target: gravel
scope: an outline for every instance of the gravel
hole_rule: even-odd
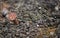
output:
[[[40,28],[44,28],[44,29],[49,27],[53,27],[58,29],[58,28],[60,29],[59,27],[60,25],[59,24],[60,24],[60,13],[59,12],[60,12],[60,3],[59,3],[60,1],[59,0],[3,0],[3,1],[1,0],[0,2],[2,2],[2,3],[6,3],[10,5],[10,7],[8,8],[8,11],[11,11],[11,12],[13,11],[16,12],[18,21],[19,20],[19,24],[16,25],[16,24],[10,23],[10,21],[6,17],[1,17],[2,14],[2,12],[0,13],[0,17],[2,19],[3,18],[3,20],[0,21],[0,38],[40,38],[39,36],[40,36],[40,30],[39,30]],[[50,38],[47,35],[43,35],[41,36],[42,38]],[[57,35],[52,36],[55,38],[54,36],[57,36]],[[59,31],[59,30],[56,30],[56,31]],[[52,37],[51,35],[50,37]],[[1,5],[2,5],[2,4]],[[1,8],[0,8],[1,9]],[[4,20],[5,19],[5,20]],[[60,33],[60,32],[59,32]],[[56,34],[56,33],[55,33]]]

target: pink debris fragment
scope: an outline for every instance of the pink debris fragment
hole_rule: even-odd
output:
[[[12,13],[14,12],[10,13],[7,15],[8,20],[12,20],[11,21],[15,20],[17,16],[16,13]]]

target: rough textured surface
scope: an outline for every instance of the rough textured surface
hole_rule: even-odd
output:
[[[2,12],[0,12],[0,38],[57,38],[57,35],[55,34],[58,33],[59,34],[60,33],[59,30],[60,29],[59,27],[60,27],[59,23],[60,24],[60,0],[0,0],[0,5],[1,5],[1,7],[4,7],[2,6],[2,3],[6,3],[9,4],[10,7],[8,9],[9,11],[13,11],[16,12],[17,15],[17,18],[21,22],[17,25],[16,24],[10,23],[10,21],[6,17],[2,17],[3,14],[2,14]],[[56,33],[54,33],[54,35],[50,35],[49,32],[47,32],[48,31],[48,29],[55,29],[56,27],[57,30]],[[44,34],[42,34],[42,31],[45,31]],[[0,7],[0,11],[2,11]],[[51,27],[51,28],[48,28]],[[43,29],[43,30],[40,30]],[[38,36],[41,36],[41,37]],[[42,28],[40,29],[40,28]],[[53,32],[55,32],[53,31]],[[46,30],[47,30],[47,31]],[[47,34],[46,34],[47,33]]]

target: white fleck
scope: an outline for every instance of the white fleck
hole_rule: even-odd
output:
[[[57,7],[56,5],[55,10],[58,11],[59,9],[58,5]]]
[[[26,37],[29,38],[29,37],[30,36]]]
[[[38,23],[37,26],[38,27],[39,27]]]
[[[29,34],[29,32],[26,33]]]
[[[41,7],[38,8],[41,9]]]
[[[4,15],[8,13],[8,11],[5,7],[2,11],[2,12]]]
[[[29,22],[27,20],[27,25],[29,25]]]
[[[55,32],[50,32],[50,35],[53,35],[54,33]]]

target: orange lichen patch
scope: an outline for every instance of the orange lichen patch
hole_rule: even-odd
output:
[[[6,3],[3,3],[3,8],[8,8],[10,5]]]
[[[8,20],[12,20],[11,21],[15,20],[17,16],[16,13],[9,13],[7,16]]]
[[[6,3],[3,3],[0,5],[0,9],[1,11],[6,9],[6,11],[8,7],[9,9],[10,5]]]
[[[51,30],[49,27],[48,31],[51,32],[55,32],[56,28],[52,28]]]

